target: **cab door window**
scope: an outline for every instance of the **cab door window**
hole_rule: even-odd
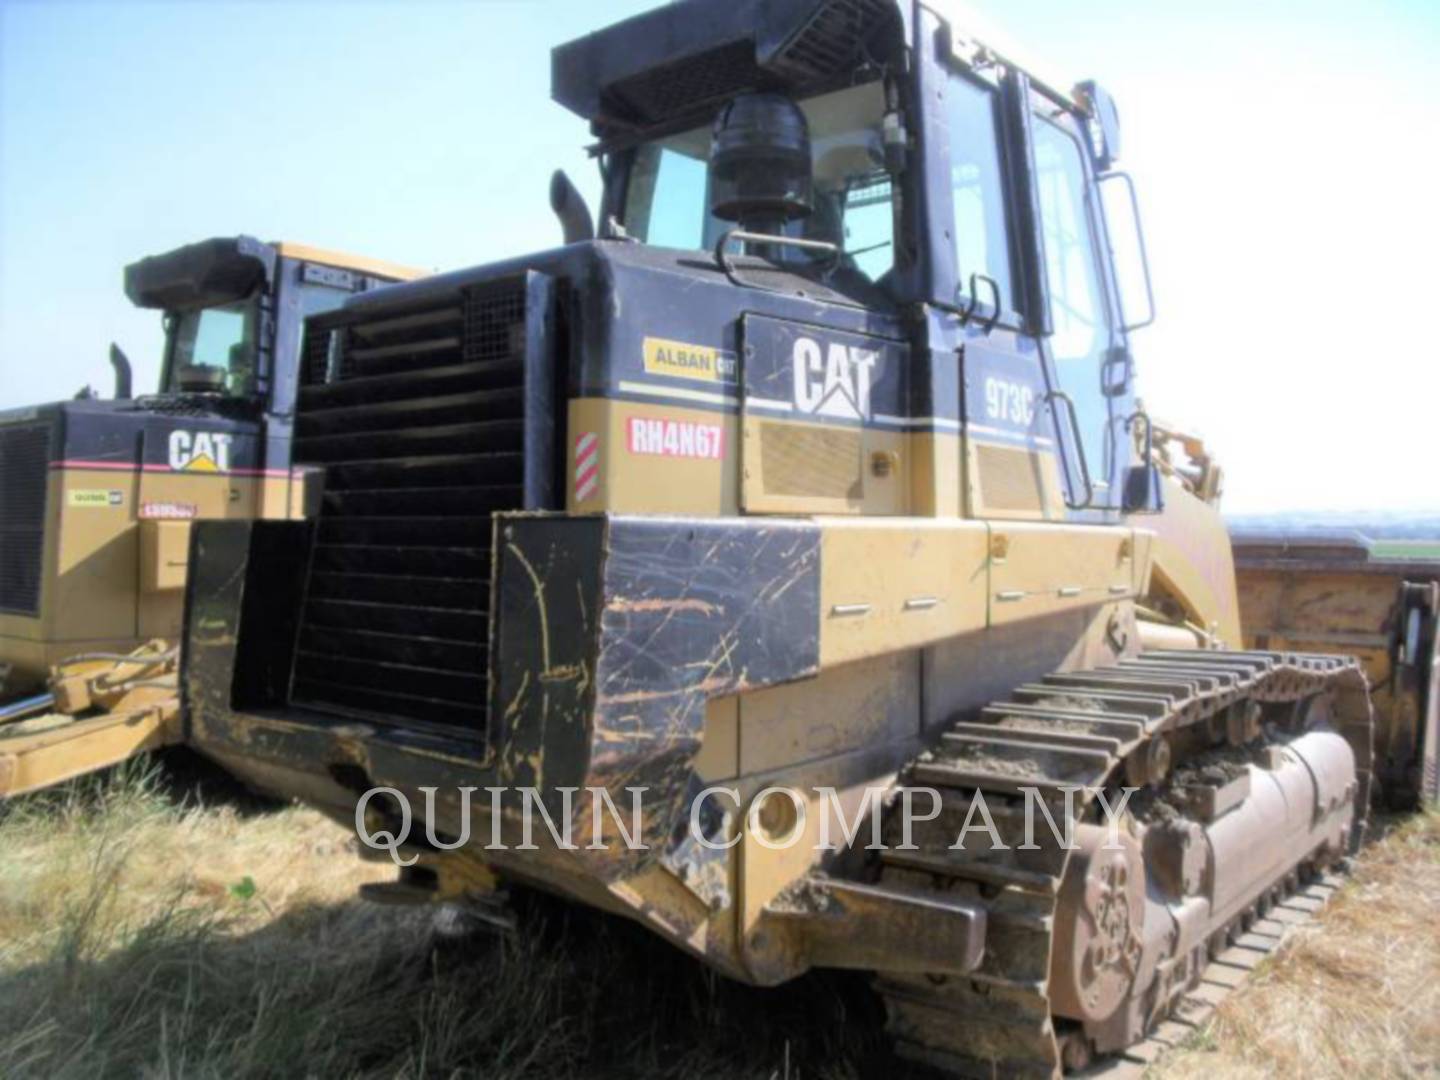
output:
[[[972,275],[982,275],[995,281],[1002,310],[1017,310],[1011,259],[1011,244],[999,142],[998,98],[993,88],[957,73],[951,76],[947,90],[952,200],[954,212],[954,244],[958,286],[965,296],[970,296]],[[987,305],[995,301],[988,287],[977,279],[975,300]]]
[[[1112,472],[1109,432],[1112,401],[1102,390],[1102,364],[1112,340],[1106,297],[1101,284],[1096,238],[1087,195],[1087,177],[1080,145],[1074,137],[1048,120],[1037,118],[1033,128],[1038,200],[1053,332],[1049,341],[1059,386],[1075,403],[1086,462],[1097,487],[1105,484]]]

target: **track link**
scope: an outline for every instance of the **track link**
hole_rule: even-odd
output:
[[[1159,1023],[1144,1040],[1071,1076],[1071,1080],[1139,1080],[1148,1068],[1193,1036],[1231,992],[1239,988],[1262,961],[1276,953],[1294,932],[1311,922],[1344,882],[1341,877],[1325,873],[1309,884],[1301,887],[1267,910],[1265,918],[1258,909],[1248,913],[1249,929],[1235,936],[1234,943],[1220,950],[1202,971],[1199,983],[1187,994],[1169,1018]]]
[[[876,984],[886,1001],[889,1025],[899,1053],[956,1075],[980,1077],[1051,1077],[1090,1066],[1089,1044],[1074,1023],[1054,1016],[1050,979],[1057,918],[1070,853],[1042,820],[1026,842],[1022,792],[1036,789],[1062,831],[1096,815],[1098,794],[1126,785],[1141,788],[1169,772],[1169,748],[1188,730],[1240,746],[1258,728],[1259,706],[1296,724],[1323,725],[1345,737],[1354,753],[1358,784],[1350,846],[1357,845],[1369,802],[1372,721],[1366,682],[1358,663],[1348,658],[1287,652],[1148,652],[1109,667],[1051,675],[984,709],[978,718],[956,724],[910,768],[909,783],[939,790],[943,806],[938,818],[913,822],[912,849],[904,849],[897,814],[891,814],[881,870],[882,883],[979,899],[988,911],[987,945],[980,967],[965,978],[883,974]],[[1237,982],[1258,946],[1279,940],[1256,920],[1299,886],[1303,863],[1267,887],[1192,956],[1180,957],[1161,996],[1145,1016],[1146,1038],[1102,1067],[1134,1066],[1177,1037],[1196,1007],[1217,996],[1216,981]],[[998,848],[979,828],[986,811],[1004,845]],[[959,834],[974,821],[963,851],[951,848]],[[1327,708],[1298,717],[1318,700]]]

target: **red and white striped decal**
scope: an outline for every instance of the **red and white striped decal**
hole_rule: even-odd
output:
[[[598,435],[593,432],[587,432],[578,436],[575,443],[575,501],[579,503],[591,497],[598,490],[599,447]]]

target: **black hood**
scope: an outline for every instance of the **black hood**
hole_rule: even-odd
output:
[[[262,463],[258,421],[236,418],[199,406],[181,408],[179,400],[166,401],[164,409],[147,408],[138,402],[107,400],[74,400],[0,411],[0,429],[24,427],[48,431],[48,460],[51,467],[132,471],[183,470],[189,465],[172,454],[171,444],[173,432],[185,432],[192,449],[199,433],[224,436],[223,472],[241,475],[254,474]]]

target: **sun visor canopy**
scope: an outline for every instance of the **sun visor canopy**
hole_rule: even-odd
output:
[[[645,127],[712,109],[742,91],[789,90],[834,79],[853,68],[861,49],[881,28],[901,17],[894,0],[681,0],[556,48],[552,53],[552,96],[557,102],[601,127]]]
[[[242,299],[273,280],[277,257],[274,247],[249,237],[213,238],[160,255],[148,257],[126,267],[124,274],[125,292],[132,303],[142,308],[183,309],[212,306]]]

